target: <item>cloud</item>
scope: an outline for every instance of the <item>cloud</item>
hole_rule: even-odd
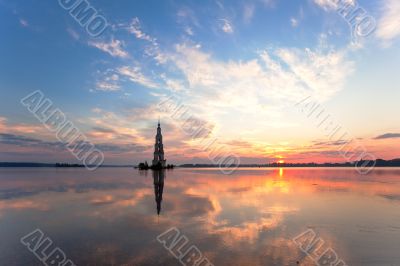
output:
[[[325,10],[336,9],[337,7],[337,2],[332,0],[314,0],[314,4],[315,3],[319,6]]]
[[[156,110],[156,106],[150,104],[148,108],[136,108],[124,111],[122,116],[112,112],[110,112],[97,108],[95,117],[91,117],[86,123],[87,124],[93,125],[92,130],[87,133],[88,137],[98,143],[104,143],[102,142],[124,144],[129,142],[142,143],[152,143],[155,125],[159,114]],[[153,119],[154,123],[152,127],[151,135],[144,135],[140,134],[140,130],[144,127],[145,123],[148,119]]]
[[[27,20],[21,18],[20,17],[19,22],[22,27],[28,27],[29,26],[29,22],[28,24]]]
[[[247,141],[239,140],[231,140],[224,143],[230,146],[243,147],[247,148],[251,148],[253,147],[253,143]]]
[[[160,50],[157,43],[152,45],[148,46],[145,48],[145,55],[146,55],[154,59],[157,63],[157,65],[164,64],[166,63],[168,59],[167,55],[160,51]]]
[[[298,12],[298,15],[294,17],[291,17],[290,20],[291,26],[295,28],[296,27],[297,27],[304,18],[304,11],[302,7],[301,6]]]
[[[178,196],[174,195],[170,201],[166,202],[164,207],[165,211],[176,217],[196,217],[203,216],[211,212],[215,211],[213,204],[208,197],[204,196],[200,196],[187,194],[182,194],[184,195]]]
[[[177,13],[177,17],[178,23],[184,24],[188,24],[193,25],[196,27],[200,27],[200,25],[199,21],[196,16],[193,10],[187,7],[183,7],[179,9]]]
[[[118,147],[112,148],[115,153],[124,151],[124,145],[126,149],[137,153],[135,156],[143,160],[143,158],[151,158],[151,149],[154,143],[154,137],[156,130],[158,117],[161,114],[161,123],[165,140],[164,144],[168,150],[171,158],[173,154],[177,153],[178,160],[181,160],[188,148],[185,142],[191,139],[189,135],[184,133],[180,127],[183,123],[180,121],[171,121],[172,118],[160,112],[156,103],[143,107],[138,107],[124,110],[122,114],[117,114],[113,112],[108,112],[100,109],[96,109],[96,116],[85,122],[93,126],[91,130],[86,134],[89,138],[100,145],[108,143],[118,145]],[[103,148],[108,151],[110,149],[106,146],[99,146],[99,148]],[[137,144],[134,146],[129,146],[129,143]]]
[[[176,45],[174,52],[170,54],[171,67],[178,70],[173,72],[182,76],[180,83],[184,86],[184,90],[176,90],[173,94],[178,94],[184,104],[189,107],[190,112],[216,126],[211,135],[218,137],[240,129],[240,135],[244,136],[247,132],[256,138],[265,130],[272,127],[281,128],[289,126],[293,128],[293,122],[282,120],[282,114],[291,105],[308,96],[312,95],[321,101],[329,99],[343,88],[343,84],[351,71],[352,62],[346,59],[345,51],[325,50],[318,48],[314,50],[308,49],[280,48],[261,51],[253,58],[246,60],[231,60],[227,61],[216,59],[212,54],[203,51],[192,44],[183,43]],[[235,117],[235,121],[241,121],[228,128],[221,127],[221,120],[226,121],[226,114]],[[252,120],[258,120],[258,130],[243,129],[239,124]],[[239,154],[247,154],[251,152],[251,148],[231,146]],[[260,156],[265,156],[265,142],[261,142],[255,145]],[[194,151],[189,156],[205,157],[196,151]],[[194,141],[187,144],[192,148],[199,144]],[[254,143],[254,138],[242,138]],[[167,87],[163,83],[162,88]]]
[[[374,138],[375,139],[385,139],[396,138],[400,138],[400,133],[385,133],[387,134],[380,135]]]
[[[398,194],[380,194],[378,195],[389,200],[396,201],[400,201],[400,195]]]
[[[172,79],[164,77],[163,79],[164,79],[165,84],[168,89],[174,92],[180,92],[184,90],[185,90],[185,88],[184,84],[180,80]]]
[[[245,23],[249,23],[252,19],[254,15],[255,7],[253,4],[246,4],[244,7],[243,14],[243,18]]]
[[[104,133],[116,133],[116,131],[114,129],[101,127],[96,126],[92,128],[94,129],[93,130]]]
[[[187,27],[186,26],[185,31],[188,35],[193,36],[194,34],[193,29],[191,27]]]
[[[0,130],[2,131],[6,130],[6,125],[7,119],[5,117],[1,117],[0,115]]]
[[[339,4],[342,6],[349,5],[347,4],[354,5],[355,5],[355,0],[343,0],[339,1],[335,0],[314,0],[314,3],[321,7],[322,8],[326,11],[335,10],[339,8]]]
[[[124,44],[122,41],[112,39],[111,42],[107,43],[103,42],[92,42],[94,41],[89,42],[89,45],[97,48],[104,52],[108,53],[109,54],[114,57],[126,58],[129,57],[129,54],[121,47],[125,45]]]
[[[277,49],[273,51],[262,51],[256,58],[245,61],[231,61],[225,62],[213,59],[212,55],[186,44],[176,45],[176,54],[171,59],[186,78],[188,85],[186,89],[190,91],[197,91],[185,100],[194,105],[199,102],[208,101],[207,113],[212,112],[212,107],[228,107],[240,109],[241,113],[247,113],[258,114],[265,111],[261,107],[266,104],[270,106],[282,106],[289,102],[296,101],[312,94],[316,98],[325,100],[331,97],[342,88],[345,80],[352,70],[352,62],[346,60],[344,52],[340,51],[331,51],[327,52],[284,48]]]
[[[116,91],[120,90],[120,85],[107,82],[108,81],[100,81],[96,83],[96,90],[105,91]]]
[[[127,144],[117,144],[119,145],[113,144],[103,144],[99,143],[101,144],[96,144],[96,148],[97,148],[103,152],[109,152],[118,154],[121,153],[138,152],[142,152],[147,150],[152,147],[150,146],[139,145],[126,143]]]
[[[318,95],[320,99],[328,99],[343,87],[345,79],[354,71],[354,63],[345,59],[345,52],[341,51],[329,51],[325,53],[318,51],[313,51],[308,48],[304,50],[292,49],[279,49],[277,52],[278,56],[285,62],[291,71],[300,80],[310,89]]]
[[[344,146],[345,144],[349,143],[349,141],[343,140],[339,140],[337,141],[323,141],[314,143],[313,146]]]
[[[167,59],[166,55],[160,50],[159,45],[156,38],[151,37],[150,35],[144,32],[141,28],[141,24],[139,18],[135,17],[135,19],[134,17],[129,25],[128,25],[121,24],[117,25],[125,29],[129,32],[135,35],[136,38],[140,40],[144,40],[148,42],[150,44],[146,46],[144,50],[144,54],[148,56],[153,58],[157,63],[158,64],[162,64],[166,63]]]
[[[152,80],[141,73],[141,68],[138,66],[131,67],[129,66],[124,66],[117,69],[118,73],[123,76],[127,77],[133,82],[138,83],[146,87],[152,88],[156,88],[159,87],[157,83],[153,81]]]
[[[66,150],[66,144],[58,141],[53,142],[49,141],[44,141],[39,139],[31,138],[20,135],[8,134],[0,133],[0,143],[8,145],[15,145],[21,147],[29,147],[54,149],[55,148],[61,150]],[[137,145],[137,144],[128,143],[112,144],[98,143],[94,145],[103,152],[107,152],[116,154],[134,152],[141,152],[145,151],[152,146]],[[78,142],[84,145],[89,145],[90,147],[90,142]]]
[[[226,19],[220,19],[220,20],[222,23],[220,25],[221,30],[225,32],[226,33],[230,34],[234,32],[234,30],[232,25],[230,21]]]
[[[61,148],[65,146],[60,142],[43,141],[38,139],[28,137],[20,135],[10,134],[4,133],[0,133],[0,143],[3,144],[10,145],[14,145],[22,147],[31,147],[52,148]]]
[[[12,124],[8,123],[7,118],[3,117],[0,117],[0,132],[4,132],[16,134],[17,135],[21,133],[30,133],[28,134],[40,133],[42,134],[48,132],[42,125],[21,124]]]
[[[70,36],[75,40],[79,40],[80,38],[79,34],[77,32],[70,28],[67,28],[67,31]]]
[[[382,13],[380,18],[377,24],[376,36],[380,39],[386,42],[386,44],[391,44],[389,43],[400,35],[400,19],[399,21],[400,13],[400,1],[396,0],[388,0],[386,1],[382,1],[383,4],[382,9]]]
[[[99,71],[96,73],[100,76],[97,79],[96,85],[95,89],[99,91],[119,91],[121,87],[120,82],[120,77],[116,70],[110,68],[103,71]]]
[[[276,4],[277,0],[260,0],[264,5],[264,6],[268,8],[272,8],[276,6]]]
[[[156,39],[145,33],[141,30],[141,27],[139,18],[135,17],[136,18],[133,18],[131,23],[127,28],[127,29],[130,33],[134,34],[136,38],[144,40],[151,42],[156,42]]]
[[[299,22],[296,18],[292,18],[291,17],[290,22],[292,26],[293,27],[297,27],[299,23]]]
[[[116,201],[113,195],[102,195],[104,196],[97,197],[90,200],[90,203],[93,205],[103,205],[112,204],[116,202]]]

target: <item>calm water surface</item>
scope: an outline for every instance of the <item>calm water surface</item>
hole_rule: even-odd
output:
[[[189,245],[194,245],[215,265],[299,265],[315,265],[310,257],[303,253],[292,239],[310,228],[322,239],[325,247],[330,247],[349,265],[400,265],[400,169],[375,169],[369,176],[359,176],[354,169],[241,169],[229,176],[223,175],[216,169],[176,169],[162,173],[144,172],[128,168],[104,168],[91,172],[84,169],[18,168],[0,169],[0,265],[44,265],[20,241],[21,237],[38,228],[77,265],[182,265],[156,240],[156,236],[174,226],[189,239]]]

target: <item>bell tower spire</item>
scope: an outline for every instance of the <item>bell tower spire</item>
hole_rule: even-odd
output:
[[[166,165],[166,161],[164,158],[164,153],[163,146],[161,128],[160,123],[160,119],[159,117],[157,131],[155,138],[154,153],[154,158],[152,164],[155,167],[159,167],[164,168]]]

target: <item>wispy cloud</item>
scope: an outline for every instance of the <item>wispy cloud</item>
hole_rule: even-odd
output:
[[[24,19],[20,18],[19,21],[20,25],[24,27],[28,27],[29,25],[28,21]]]
[[[8,134],[0,133],[0,144],[14,145],[22,147],[29,147],[40,148],[66,150],[66,144],[58,141],[46,141],[34,138],[32,138],[20,135]],[[143,152],[149,148],[148,146],[138,145],[130,143],[118,144],[114,144],[106,143],[108,144],[99,143],[95,146],[103,152],[118,153]],[[86,143],[89,145],[89,142]]]
[[[177,54],[171,59],[183,73],[189,85],[187,89],[197,91],[193,98],[208,97],[207,101],[217,106],[226,105],[233,107],[245,106],[246,113],[257,106],[263,105],[263,101],[275,102],[280,105],[289,101],[295,101],[312,93],[320,99],[327,99],[342,88],[345,80],[352,70],[352,62],[346,59],[343,51],[330,51],[326,53],[319,51],[280,48],[272,52],[266,51],[261,52],[258,58],[246,61],[234,61],[224,62],[213,59],[212,55],[186,44],[176,46]]]
[[[262,2],[264,6],[269,7],[267,8],[272,8],[276,6],[276,2],[279,0],[260,0],[260,2]]]
[[[400,1],[396,0],[389,0],[385,1],[382,1],[382,13],[380,18],[378,22],[376,34],[377,37],[385,42],[385,45],[390,45],[391,42],[400,35]]]
[[[327,11],[332,10],[336,10],[339,6],[339,2],[344,5],[345,4],[351,5],[355,5],[355,0],[344,0],[340,1],[334,0],[314,0],[314,3],[321,7],[322,8]]]
[[[166,88],[174,92],[181,92],[185,90],[185,86],[183,82],[182,81],[178,79],[174,79],[166,77],[165,75],[161,75],[161,76],[165,83]]]
[[[255,9],[255,8],[254,4],[247,4],[244,6],[243,13],[243,19],[245,23],[250,23],[254,15]]]
[[[178,10],[177,15],[177,19],[179,23],[183,24],[192,25],[196,27],[200,27],[200,23],[194,11],[191,9],[187,7],[182,7]]]
[[[11,145],[15,145],[23,147],[31,147],[52,148],[61,148],[64,146],[61,142],[57,142],[45,141],[38,139],[24,136],[20,135],[10,134],[4,133],[0,133],[0,143],[3,144]]]
[[[96,147],[102,151],[103,152],[109,152],[119,154],[119,153],[123,153],[142,152],[147,150],[152,146],[146,146],[129,143],[121,144],[122,145],[117,145],[106,143],[108,144],[96,144]]]
[[[186,26],[185,31],[188,35],[193,36],[194,34],[193,29],[191,27],[187,27]]]
[[[221,30],[225,32],[226,33],[230,34],[234,32],[233,26],[231,22],[227,19],[220,19],[220,26]]]
[[[144,40],[151,42],[155,42],[156,40],[156,39],[147,34],[142,31],[139,18],[135,17],[136,18],[133,18],[131,23],[127,28],[127,29],[130,33],[134,34],[136,38]]]
[[[354,63],[346,59],[344,51],[329,51],[325,53],[320,51],[313,51],[309,49],[302,50],[296,49],[279,49],[277,52],[278,56],[285,62],[293,74],[306,85],[314,93],[321,99],[327,99],[333,95],[343,87],[345,79],[354,71]]]
[[[103,76],[97,81],[96,86],[96,90],[105,91],[116,91],[120,90],[121,86],[119,83],[120,79],[118,74],[112,69],[107,69],[105,72],[105,73],[100,74]]]
[[[67,31],[70,36],[75,40],[79,40],[80,38],[79,34],[77,32],[70,28],[67,28]]]
[[[138,66],[134,66],[132,67],[128,66],[124,66],[117,69],[120,75],[128,77],[132,82],[138,83],[146,87],[152,88],[156,88],[160,86],[158,84],[147,77],[141,72],[141,68]]]
[[[100,81],[96,83],[96,89],[102,91],[116,91],[120,90],[120,85],[112,83],[105,81]]]
[[[344,140],[341,140],[337,141],[322,141],[316,142],[312,145],[315,146],[342,146],[350,142],[345,140]]]
[[[119,27],[121,27],[125,29],[129,32],[133,34],[137,39],[142,40],[148,42],[148,45],[146,45],[144,50],[144,54],[154,59],[157,63],[158,64],[163,64],[167,62],[167,58],[165,54],[160,50],[159,45],[156,38],[153,37],[143,31],[142,28],[139,18],[135,17],[135,19],[134,17],[129,25],[119,24]]]
[[[40,125],[23,124],[19,123],[15,124],[9,123],[5,117],[0,117],[0,132],[5,133],[20,134],[24,133],[27,134],[31,134],[35,133],[42,134],[46,132],[46,130]]]
[[[297,27],[299,23],[299,22],[296,18],[292,18],[291,17],[290,22],[292,26],[293,27]]]
[[[114,57],[126,58],[130,56],[129,55],[128,52],[123,49],[124,44],[123,41],[112,39],[109,43],[103,42],[94,42],[92,41],[88,44],[99,49],[102,51],[107,53]]]
[[[375,139],[387,139],[396,138],[400,138],[400,133],[387,133],[380,135],[374,138]]]

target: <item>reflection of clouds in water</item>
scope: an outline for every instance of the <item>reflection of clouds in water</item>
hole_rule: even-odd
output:
[[[139,187],[145,187],[145,184],[133,184],[121,182],[119,183],[102,183],[92,182],[90,183],[84,183],[65,185],[57,185],[29,187],[22,187],[7,189],[0,189],[0,200],[3,199],[3,200],[33,196],[41,193],[50,192],[68,192],[70,189],[77,193],[84,193],[89,192],[94,190],[99,191],[115,190],[121,188],[131,189],[133,190]]]
[[[111,204],[115,202],[113,195],[103,195],[102,196],[93,198],[90,202],[91,204],[96,205],[100,205]]]
[[[69,254],[80,259],[75,262],[82,265],[93,264],[163,265],[176,265],[177,261],[154,240],[156,236],[170,227],[175,226],[183,231],[215,265],[294,265],[297,259],[307,266],[307,261],[291,239],[310,224],[322,232],[323,239],[332,246],[347,247],[338,241],[341,223],[346,222],[347,216],[335,216],[335,212],[351,211],[352,207],[359,207],[364,197],[377,196],[396,201],[400,198],[400,186],[394,186],[395,178],[391,175],[385,177],[382,173],[373,178],[359,182],[352,176],[346,179],[325,170],[307,170],[285,169],[283,177],[279,176],[279,171],[239,170],[233,176],[224,176],[208,169],[204,176],[201,170],[179,169],[168,173],[163,189],[162,210],[157,219],[154,181],[151,173],[140,175],[137,171],[130,169],[117,169],[107,170],[101,169],[85,177],[49,179],[42,181],[38,178],[31,180],[31,174],[15,180],[7,180],[7,184],[0,189],[0,209],[3,217],[8,215],[10,210],[34,210],[33,215],[24,217],[27,223],[42,219],[39,210],[58,210],[55,219],[45,223],[62,228],[60,234],[68,238],[68,242],[75,245],[65,244]],[[346,206],[337,206],[337,200],[344,201],[343,196],[350,196],[353,200]],[[324,216],[338,220],[324,221],[319,219]],[[340,250],[340,256],[349,256],[346,251]],[[366,220],[365,225],[357,231],[369,228]],[[320,201],[328,196],[333,199],[330,201]],[[382,201],[378,204],[390,204],[390,201]],[[341,240],[347,240],[342,235]],[[15,224],[22,223],[22,219]],[[359,202],[354,200],[360,198]]]
[[[254,244],[258,239],[261,232],[266,230],[270,230],[278,227],[278,226],[282,221],[282,215],[276,215],[268,218],[261,217],[254,222],[244,222],[239,225],[235,226],[226,226],[222,225],[216,228],[210,228],[209,233],[218,234],[220,235],[226,245],[233,246],[240,241],[245,241],[250,244]]]
[[[20,200],[16,200],[11,202],[5,201],[0,201],[0,217],[3,216],[4,212],[15,211],[24,211],[29,209],[34,210],[40,211],[42,212],[49,211],[49,204],[46,203],[48,202],[36,202],[31,200],[21,199]]]
[[[261,232],[273,229],[279,227],[286,213],[296,212],[298,208],[284,205],[274,202],[266,201],[265,194],[284,193],[288,193],[289,189],[289,185],[287,181],[281,180],[269,180],[259,179],[253,180],[245,176],[241,178],[230,177],[230,180],[221,180],[221,178],[211,179],[207,179],[207,182],[196,183],[186,190],[189,192],[200,197],[208,198],[214,207],[208,213],[207,218],[207,222],[203,224],[203,230],[206,230],[208,234],[218,234],[226,245],[234,245],[239,241],[246,241],[253,244],[257,241]]]
[[[47,204],[44,204],[36,202],[29,200],[19,200],[21,201],[10,202],[12,203],[4,202],[0,202],[0,209],[27,209],[32,208],[42,210],[47,210]]]
[[[181,216],[187,218],[191,218],[202,217],[215,210],[213,204],[209,198],[196,195],[181,194],[177,195],[169,195],[164,204],[164,209],[167,214],[171,216]]]
[[[394,201],[400,201],[400,194],[382,194],[378,195],[386,199]]]

